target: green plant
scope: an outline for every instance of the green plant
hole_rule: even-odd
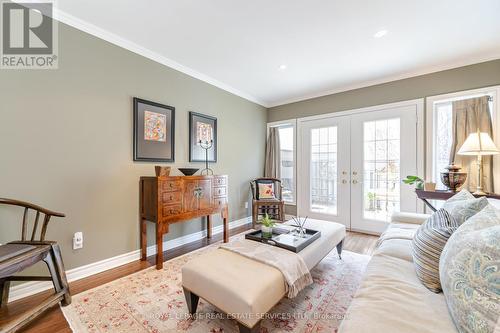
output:
[[[273,227],[276,223],[271,219],[267,213],[266,213],[264,218],[261,221],[262,225],[266,226],[267,227]]]
[[[408,175],[406,179],[402,179],[405,184],[411,185],[415,184],[416,189],[423,189],[424,181],[424,180],[417,176]]]
[[[367,193],[367,197],[369,204],[369,210],[372,211],[374,210],[374,203],[376,198],[376,194],[373,192],[369,192]]]

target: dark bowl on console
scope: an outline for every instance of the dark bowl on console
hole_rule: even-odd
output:
[[[178,168],[179,171],[186,176],[191,176],[195,174],[199,169],[200,168]]]

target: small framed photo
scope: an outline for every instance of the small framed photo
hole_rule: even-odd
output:
[[[210,116],[194,112],[189,112],[189,142],[190,150],[189,154],[190,162],[205,162],[206,158],[206,151],[203,147],[210,147],[208,150],[208,162],[217,162],[217,118]]]
[[[133,148],[134,161],[169,162],[174,162],[175,114],[175,108],[173,107],[137,98],[133,98],[134,125],[133,123],[134,130],[133,137],[134,137]]]

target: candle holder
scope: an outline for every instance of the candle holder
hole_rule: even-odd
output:
[[[201,172],[202,175],[213,175],[213,171],[210,167],[209,169],[208,155],[208,151],[213,147],[213,140],[202,142],[204,141],[200,140],[198,142],[201,148],[205,150],[205,169],[202,169]]]

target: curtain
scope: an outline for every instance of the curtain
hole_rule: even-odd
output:
[[[491,114],[489,109],[488,96],[482,97],[474,98],[452,102],[452,145],[450,153],[450,164],[454,163],[462,167],[461,171],[468,173],[466,182],[463,187],[472,191],[476,191],[477,181],[477,156],[465,156],[456,154],[468,136],[470,134],[478,131],[487,133],[493,138]],[[484,192],[494,192],[493,183],[493,161],[492,156],[483,156],[483,176],[482,183]]]
[[[266,153],[265,164],[264,177],[270,177],[280,179],[281,177],[281,165],[280,167],[281,159],[280,143],[279,134],[279,127],[271,127],[269,130],[269,135],[266,146]]]

